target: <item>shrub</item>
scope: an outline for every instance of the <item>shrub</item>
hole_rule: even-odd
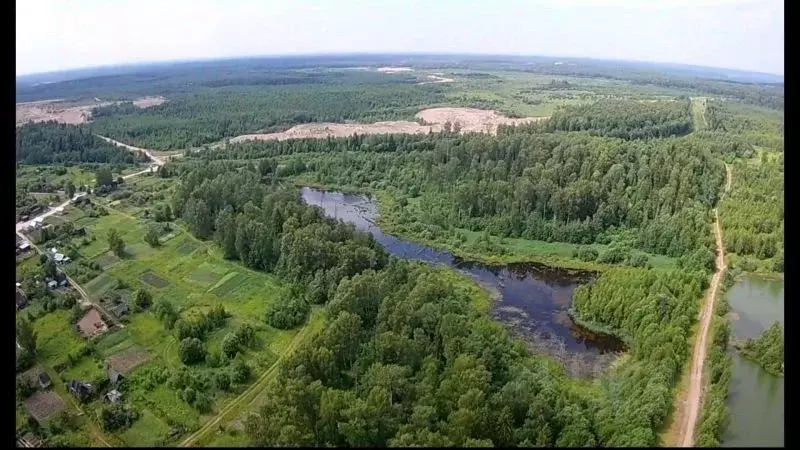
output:
[[[586,262],[595,261],[598,257],[598,252],[595,248],[589,247],[580,247],[576,252],[575,256],[581,260]]]
[[[235,383],[240,384],[245,382],[249,379],[251,374],[251,370],[249,366],[243,361],[240,359],[236,359],[231,368],[232,381]]]
[[[280,329],[290,329],[298,326],[304,322],[310,311],[310,305],[302,298],[290,295],[284,295],[279,299],[268,307],[266,315],[267,321],[272,327]]]
[[[619,247],[612,247],[599,254],[598,262],[608,264],[618,264],[626,260],[630,251]]]
[[[187,365],[199,362],[204,360],[206,355],[206,350],[204,344],[197,338],[185,338],[180,342],[179,351],[182,362]]]
[[[638,253],[631,256],[628,261],[628,265],[635,267],[646,267],[649,261],[648,255],[642,253]]]
[[[138,413],[135,411],[121,404],[112,404],[104,406],[99,413],[101,425],[105,431],[112,431],[130,427],[138,418]]]
[[[231,384],[231,378],[229,374],[225,371],[219,371],[214,376],[214,383],[217,389],[225,391],[229,389]]]

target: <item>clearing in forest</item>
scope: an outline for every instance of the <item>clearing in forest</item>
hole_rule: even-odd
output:
[[[60,123],[77,125],[91,122],[91,110],[98,107],[113,105],[120,102],[99,101],[96,99],[92,102],[73,102],[62,99],[53,99],[34,102],[16,103],[16,125],[20,126],[29,122],[45,122],[54,120]],[[157,96],[150,96],[137,99],[132,102],[136,107],[145,108],[160,105],[166,101],[165,97]]]
[[[453,107],[442,107],[422,110],[414,116],[422,123],[407,121],[386,121],[369,124],[357,123],[313,123],[297,125],[285,131],[276,133],[243,135],[232,138],[229,142],[234,143],[252,140],[281,140],[310,138],[316,139],[348,137],[354,134],[422,134],[432,132],[442,132],[444,123],[448,121],[453,124],[458,123],[462,132],[484,132],[492,134],[496,133],[498,125],[518,124],[542,120],[547,117],[508,118],[495,111],[471,108]]]

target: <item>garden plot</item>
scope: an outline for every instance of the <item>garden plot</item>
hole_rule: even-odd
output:
[[[229,295],[247,281],[247,277],[239,272],[231,272],[222,279],[213,287],[208,291],[220,297],[225,297]]]
[[[156,288],[164,288],[170,285],[170,282],[160,277],[150,270],[147,270],[139,276],[140,280],[149,285]]]
[[[95,258],[93,261],[100,265],[103,270],[105,270],[115,264],[120,263],[121,259],[115,255],[110,252],[106,254]]]
[[[187,238],[177,247],[177,252],[182,255],[188,255],[190,254],[202,246],[200,243],[189,238]]]
[[[85,285],[85,289],[90,296],[95,299],[99,299],[108,292],[114,289],[119,285],[119,281],[106,272],[104,272],[90,281]]]
[[[109,365],[116,371],[122,374],[127,374],[135,368],[149,360],[149,355],[146,350],[138,347],[132,347],[110,357],[108,360]]]
[[[25,400],[25,406],[31,416],[39,422],[41,423],[54,415],[65,407],[65,403],[61,397],[56,393],[52,391],[37,391],[32,396]]]

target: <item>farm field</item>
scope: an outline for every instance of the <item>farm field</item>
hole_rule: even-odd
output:
[[[220,303],[231,315],[225,326],[209,334],[206,344],[209,352],[219,352],[222,338],[241,325],[249,325],[254,328],[257,344],[240,356],[242,360],[257,374],[271,366],[297,331],[272,330],[263,320],[266,306],[281,293],[281,283],[273,276],[251,270],[222,258],[212,244],[204,243],[182,231],[158,248],[152,248],[143,241],[142,223],[134,218],[109,208],[110,214],[84,223],[89,238],[97,237],[91,244],[80,249],[82,254],[107,268],[103,273],[86,284],[87,293],[96,300],[122,286],[128,289],[147,289],[155,299],[170,301],[184,318],[203,313]],[[96,343],[96,350],[106,358],[106,362],[135,381],[138,372],[165,369],[180,369],[184,366],[179,355],[179,341],[151,311],[131,315],[124,330],[107,334]],[[199,426],[207,416],[198,413],[181,399],[173,389],[162,385],[153,390],[138,391],[134,389],[131,394],[133,404],[142,408],[144,420],[118,436],[127,445],[148,445],[168,439],[169,434],[178,424],[189,432]],[[111,228],[119,230],[128,254],[121,259],[108,253],[104,237]],[[70,369],[70,374],[81,375],[95,367],[95,361],[87,359]],[[209,412],[211,414],[230,400],[231,396],[223,393],[216,396]],[[54,315],[41,327],[49,327],[52,321],[63,320],[63,315]],[[80,344],[76,340],[59,340],[59,346]],[[48,354],[63,354],[63,348],[48,348]],[[214,371],[201,366],[191,369],[200,373]]]

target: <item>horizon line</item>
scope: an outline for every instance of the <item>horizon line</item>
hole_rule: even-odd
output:
[[[357,56],[461,56],[480,57],[549,58],[558,59],[556,58],[613,62],[680,66],[684,67],[732,71],[748,74],[763,75],[785,78],[784,74],[715,66],[707,66],[675,62],[595,57],[517,53],[485,53],[455,52],[447,53],[431,51],[420,51],[392,52],[320,52],[268,54],[258,54],[231,56],[181,58],[132,62],[125,62],[86,66],[37,72],[15,74],[15,80],[24,77],[50,75],[89,70],[120,68],[151,65],[202,62],[227,61],[249,59],[268,59],[314,57]]]

